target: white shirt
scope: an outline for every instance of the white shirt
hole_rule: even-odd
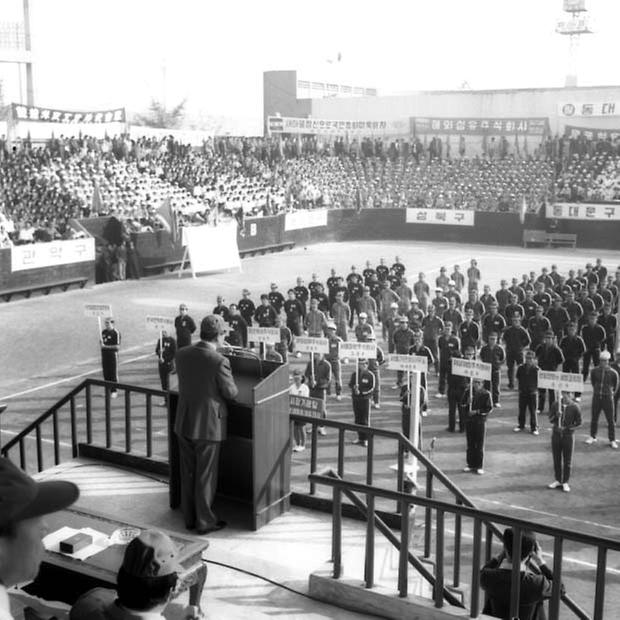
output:
[[[303,383],[302,382],[298,388],[294,382],[289,388],[289,394],[299,396],[305,397],[309,397],[309,388],[307,384]]]
[[[8,594],[5,586],[0,583],[0,620],[14,620],[11,614],[10,610],[10,606]]]

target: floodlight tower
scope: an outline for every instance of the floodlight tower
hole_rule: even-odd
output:
[[[5,63],[17,66],[19,81],[19,102],[24,103],[22,80],[22,75],[25,70],[26,92],[26,105],[34,105],[34,95],[32,63],[30,19],[30,0],[22,0],[23,12],[23,22],[0,22],[0,63]]]
[[[588,23],[587,9],[585,7],[585,0],[563,0],[563,11],[567,14],[565,19],[558,21],[556,28],[556,32],[569,38],[569,67],[564,86],[573,87],[577,86],[577,54],[581,36],[592,33]]]

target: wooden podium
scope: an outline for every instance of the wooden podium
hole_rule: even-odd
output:
[[[228,402],[228,435],[221,448],[217,494],[218,498],[230,500],[255,531],[290,508],[290,478],[291,456],[289,408],[289,365],[231,354],[227,355],[239,392],[235,400]],[[170,506],[175,509],[180,503],[179,466],[178,447],[173,429],[176,410],[177,394],[171,395],[169,422],[170,498]]]

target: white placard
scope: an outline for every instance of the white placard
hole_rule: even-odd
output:
[[[89,238],[60,241],[45,242],[11,246],[11,272],[75,263],[95,261],[95,238]]]
[[[260,342],[270,344],[274,344],[280,341],[281,337],[280,332],[280,328],[250,327],[248,327],[247,332],[248,342]]]
[[[413,372],[427,372],[428,368],[428,360],[425,356],[420,356],[401,354],[390,354],[388,357],[388,368],[392,370],[397,370]]]
[[[406,208],[406,223],[413,223],[443,225],[474,226],[475,212],[470,210],[433,209],[419,208]]]
[[[376,344],[373,342],[351,342],[347,341],[339,344],[339,354],[341,358],[349,357],[352,358],[358,358],[376,359]]]
[[[544,389],[550,389],[571,392],[583,392],[583,379],[581,374],[539,370],[538,375],[538,387]]]
[[[565,203],[559,202],[552,204],[546,204],[546,217],[549,219],[560,219],[594,221],[620,221],[620,204],[573,203]]]
[[[219,271],[233,269],[241,270],[241,264],[238,251],[237,238],[238,227],[236,222],[229,222],[213,226],[208,225],[200,226],[186,226],[182,228],[182,244],[188,248],[191,267],[193,273]]]
[[[471,360],[459,358],[452,358],[452,373],[456,375],[489,381],[491,380],[492,366],[491,364],[475,360]]]
[[[285,214],[285,231],[295,230],[316,227],[322,227],[327,226],[327,209],[322,209],[318,210],[303,210]]]
[[[112,308],[110,304],[84,304],[84,315],[88,317],[112,317]]]
[[[146,328],[150,330],[156,331],[160,331],[165,330],[171,333],[174,329],[174,319],[167,317],[151,315],[147,315],[145,321],[146,319]]]
[[[305,353],[329,353],[329,342],[327,338],[313,337],[295,337],[295,346],[296,350]]]

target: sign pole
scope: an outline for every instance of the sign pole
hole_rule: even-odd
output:
[[[314,386],[315,382],[315,378],[314,359],[314,353],[312,352],[311,351],[310,356],[311,374],[313,386]]]
[[[410,392],[410,399],[413,394],[413,402],[410,401],[410,440],[414,447],[418,450],[420,439],[419,433],[420,419],[420,401],[421,377],[420,372],[412,372],[412,382]],[[411,471],[411,477],[413,482],[417,485],[418,460],[410,452],[410,460],[409,464]]]
[[[162,330],[160,328],[159,333],[159,361],[162,362],[163,360],[163,346],[162,342],[163,338],[162,334]]]
[[[103,345],[102,332],[101,317],[99,316],[97,316],[98,323],[99,335],[98,334],[100,345]]]
[[[357,357],[355,360],[355,385],[359,390],[359,361]]]

